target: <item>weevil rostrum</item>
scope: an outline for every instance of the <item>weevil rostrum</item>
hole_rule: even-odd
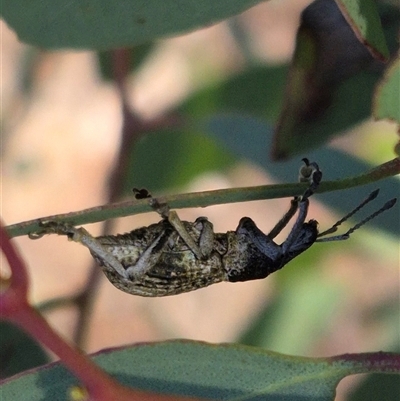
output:
[[[362,203],[327,230],[319,234],[317,221],[312,219],[306,222],[310,196],[315,192],[322,178],[322,173],[317,164],[303,159],[305,164],[300,170],[300,180],[309,182],[309,186],[301,197],[295,197],[291,202],[290,209],[268,234],[264,234],[249,217],[242,217],[236,230],[223,233],[214,233],[212,224],[206,217],[199,217],[193,222],[181,221],[175,211],[171,211],[167,204],[161,204],[154,198],[149,197],[149,204],[163,217],[160,222],[149,226],[136,229],[126,234],[93,237],[84,228],[76,228],[66,223],[52,222],[43,223],[43,230],[31,234],[30,238],[39,238],[45,234],[54,233],[67,236],[71,239],[86,246],[102,268],[109,281],[117,288],[131,294],[149,297],[157,297],[180,294],[208,286],[222,281],[235,282],[262,279],[280,269],[315,243],[348,239],[353,232],[367,222],[395,204],[396,199],[392,199],[372,214],[341,235],[326,236],[337,231],[337,227],[378,195],[378,190],[371,193]],[[274,239],[297,213],[297,217],[288,236],[282,244],[275,243]]]

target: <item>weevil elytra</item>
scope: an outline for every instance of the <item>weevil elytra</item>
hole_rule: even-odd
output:
[[[291,202],[290,209],[268,234],[264,234],[249,217],[242,217],[236,230],[225,233],[214,233],[212,223],[204,217],[197,218],[195,222],[181,221],[175,211],[171,211],[167,204],[161,204],[154,198],[149,197],[149,204],[163,217],[159,223],[133,230],[128,234],[93,237],[84,228],[76,228],[65,223],[51,222],[44,223],[42,231],[31,234],[30,238],[39,238],[45,234],[55,233],[61,235],[66,235],[71,239],[86,246],[102,268],[108,279],[119,289],[131,294],[152,297],[174,295],[198,289],[222,281],[237,282],[264,278],[281,268],[316,242],[347,240],[352,233],[367,222],[395,204],[396,199],[392,199],[372,214],[341,235],[326,236],[337,231],[338,226],[376,197],[379,191],[372,192],[362,203],[327,230],[319,234],[316,220],[305,221],[307,216],[310,196],[314,193],[322,178],[322,173],[316,163],[310,163],[307,159],[303,159],[305,164],[300,171],[300,181],[309,181],[309,186],[301,197],[295,197]],[[297,217],[287,239],[281,244],[274,243],[274,239],[297,213]],[[142,195],[147,197],[147,191]]]

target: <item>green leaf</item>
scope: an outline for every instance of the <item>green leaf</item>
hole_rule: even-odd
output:
[[[176,394],[222,400],[261,401],[306,401],[333,401],[336,385],[342,378],[350,374],[369,372],[397,373],[394,360],[399,357],[394,354],[369,354],[347,355],[330,358],[308,358],[287,356],[260,349],[236,345],[214,345],[191,341],[170,341],[161,343],[146,344],[127,348],[106,351],[94,356],[94,361],[123,384],[145,390],[149,390],[167,394]],[[20,401],[53,400],[63,400],[70,387],[77,384],[77,380],[70,375],[65,368],[56,363],[44,369],[26,374],[4,383],[0,388],[3,399]]]
[[[143,136],[135,145],[127,167],[127,172],[125,193],[132,196],[132,187],[146,188],[152,193],[184,185],[196,176],[207,171],[222,169],[232,164],[233,158],[229,153],[225,152],[212,141],[208,136],[198,133],[176,129],[174,130],[158,130]]]
[[[380,18],[375,0],[336,0],[336,1],[345,17],[348,22],[359,39],[370,51],[373,55],[375,57],[382,60],[387,60],[389,56],[389,51],[385,39]]]
[[[373,114],[376,119],[390,119],[400,124],[400,57],[397,57],[389,67],[380,83],[378,85],[374,97]]]
[[[361,383],[360,387],[352,391],[348,398],[348,401],[398,401],[400,392],[400,379],[398,375],[382,375],[374,374],[371,375]]]
[[[107,49],[119,47],[128,47],[150,41],[162,37],[200,28],[214,23],[237,14],[261,2],[261,0],[223,0],[216,2],[212,0],[112,0],[94,0],[90,1],[74,0],[57,1],[51,0],[3,0],[1,8],[2,16],[9,26],[14,29],[21,40],[30,44],[44,48],[76,48]]]
[[[371,374],[366,377],[357,387],[351,390],[348,396],[348,401],[398,401],[400,392],[400,380],[398,375],[392,374],[385,375]],[[397,343],[391,351],[399,353],[400,349],[400,339],[398,336],[398,308],[396,308],[397,312],[396,316],[397,324],[396,326],[397,330]]]
[[[375,60],[365,46],[360,42],[336,5],[334,1],[320,1],[312,3],[304,10],[297,36],[296,49],[290,69],[283,108],[277,124],[272,155],[275,160],[283,160],[308,149],[317,147],[333,136],[341,133],[370,116],[372,95],[376,83],[383,73],[383,63]],[[399,22],[399,10],[393,7],[386,6],[379,9],[385,22],[385,31],[391,51]],[[369,5],[364,11],[367,15]]]
[[[378,76],[359,73],[373,62],[373,58],[366,48],[359,41],[333,0],[312,2],[303,12],[300,26],[297,33],[295,53],[291,64],[283,108],[277,123],[272,154],[274,159],[282,160],[309,148],[314,148],[358,120],[364,119],[369,115],[371,94],[375,82]],[[353,93],[362,93],[362,97],[355,97]]]
[[[239,342],[244,344],[258,346],[276,351],[299,355],[309,353],[315,345],[315,340],[330,327],[330,319],[334,316],[345,296],[341,288],[335,283],[330,283],[315,270],[316,263],[304,263],[311,258],[309,254],[304,254],[291,262],[291,267],[282,270],[281,276],[276,278],[280,282],[285,279],[285,284],[280,286],[277,296],[273,301],[272,305],[267,304],[248,331]],[[309,251],[315,256],[316,251],[320,253],[324,250],[320,248],[313,248]]]
[[[46,364],[49,360],[46,354],[37,342],[33,340],[17,327],[7,322],[2,321],[0,324],[0,378],[5,378],[35,367]]]
[[[211,113],[221,112],[232,113],[236,112],[241,114],[246,113],[259,117],[263,117],[273,123],[278,117],[282,105],[285,85],[288,69],[288,65],[278,65],[256,66],[252,65],[246,70],[232,77],[209,88],[204,89],[198,92],[190,98],[181,106],[180,111],[193,117],[203,118]]]

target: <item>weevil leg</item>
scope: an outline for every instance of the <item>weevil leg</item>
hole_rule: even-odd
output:
[[[172,225],[182,239],[195,255],[199,259],[206,259],[211,252],[210,246],[212,250],[213,235],[210,243],[210,227],[213,232],[212,224],[205,218],[200,218],[203,225],[202,230],[202,234],[200,237],[199,244],[196,243],[175,211],[171,211],[169,207],[166,203],[160,203],[156,198],[151,198],[149,201],[150,206]],[[206,245],[204,249],[202,246],[202,242]],[[200,221],[198,218],[195,222]],[[205,231],[203,235],[203,230]]]
[[[309,206],[309,202],[308,198],[300,200],[298,215],[296,221],[293,226],[287,238],[281,245],[282,251],[285,255],[288,251],[296,240],[298,236],[302,229],[304,223],[307,216]]]
[[[236,231],[239,235],[241,233],[248,235],[253,243],[262,252],[268,257],[273,258],[277,258],[281,253],[285,254],[289,250],[300,234],[308,212],[309,202],[308,198],[315,192],[322,178],[322,174],[317,163],[311,162],[307,159],[303,159],[305,164],[300,170],[299,181],[308,181],[310,184],[304,193],[302,197],[296,197],[291,201],[291,205],[289,209],[282,218],[267,235],[260,230],[250,218],[242,218]],[[291,220],[298,210],[298,215],[293,227],[286,240],[280,247],[273,240]]]
[[[309,182],[310,184],[309,188],[305,192],[302,197],[295,196],[291,201],[291,205],[289,209],[282,218],[273,228],[269,233],[268,236],[270,239],[274,239],[282,230],[289,222],[293,217],[297,211],[299,206],[299,202],[303,199],[311,196],[317,188],[322,177],[322,173],[319,168],[318,164],[314,162],[311,162],[306,158],[303,159],[304,164],[299,171],[299,182]]]
[[[305,165],[300,171],[300,181],[304,180],[308,180],[310,183],[309,187],[306,190],[300,200],[299,205],[299,209],[297,218],[295,223],[292,228],[292,229],[287,238],[281,245],[283,253],[285,253],[289,251],[301,232],[304,223],[307,216],[309,205],[309,197],[313,195],[315,191],[318,187],[322,178],[322,174],[317,163],[311,162],[307,159],[303,159]]]
[[[201,251],[204,258],[209,257],[212,252],[214,248],[214,235],[213,224],[205,217],[200,217],[195,220],[195,226],[200,230],[199,245]]]
[[[151,194],[150,193],[147,189],[143,188],[139,189],[140,188],[132,188],[132,191],[135,197],[135,199],[139,200],[142,199],[151,198]]]
[[[175,236],[174,242],[176,242],[176,236],[180,236],[193,253],[193,250],[182,237],[180,233],[176,229],[173,225],[169,230],[167,229],[155,239],[151,245],[147,248],[134,265],[128,267],[126,270],[130,278],[136,276],[140,277],[157,264],[163,252],[170,242],[171,237]],[[185,228],[185,230],[189,236],[191,241],[192,241],[202,250],[202,255],[209,256],[213,248],[214,242],[214,235],[212,223],[211,223],[204,217],[198,217],[194,223],[200,231],[199,244],[197,245]]]
[[[253,220],[247,217],[243,217],[240,221],[236,231],[237,234],[245,235],[250,238],[251,242],[267,257],[271,259],[271,261],[278,260],[282,253],[281,247],[274,242],[271,238],[260,230],[256,225]]]
[[[205,252],[204,254],[201,248],[192,237],[189,233],[184,225],[175,211],[170,211],[168,216],[168,220],[170,223],[178,233],[182,239],[191,250],[195,254],[198,259],[203,259],[207,257]]]
[[[111,266],[121,277],[128,278],[126,271],[120,262],[110,253],[105,249],[101,243],[86,230],[83,227],[77,228],[67,223],[50,221],[42,224],[42,231],[39,232],[39,235],[50,234],[66,235],[72,241],[80,243],[89,249],[94,256],[100,260],[106,265]],[[33,235],[34,239],[37,236]]]
[[[299,182],[309,182],[310,184],[305,192],[302,197],[302,199],[308,198],[314,193],[322,179],[322,172],[319,168],[318,164],[315,162],[311,162],[306,158],[302,158],[305,165],[300,168],[299,175]]]
[[[251,219],[246,217],[241,219],[239,226],[236,232],[239,234],[245,234],[251,241],[266,257],[265,261],[267,268],[269,274],[281,268],[288,262],[311,246],[315,242],[317,235],[317,222],[312,220],[304,224],[307,214],[309,202],[307,197],[300,202],[298,216],[292,229],[286,240],[280,245],[276,244],[270,237],[262,233]]]
[[[291,204],[289,209],[282,218],[278,222],[269,233],[268,236],[270,239],[274,239],[283,229],[289,222],[293,217],[297,211],[300,199],[300,197],[295,197],[291,200]]]
[[[172,226],[161,233],[139,257],[135,264],[128,266],[126,270],[126,274],[131,278],[139,277],[139,278],[152,268],[157,264],[164,250],[168,245],[169,240],[174,233]]]

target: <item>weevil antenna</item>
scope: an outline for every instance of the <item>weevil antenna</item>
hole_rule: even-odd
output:
[[[330,228],[323,232],[318,234],[318,237],[327,236],[325,235],[330,234],[336,232],[338,228],[341,224],[347,220],[360,210],[367,204],[378,196],[379,192],[379,189],[376,189],[365,199],[355,208],[342,218],[338,221]]]
[[[362,226],[382,213],[387,210],[393,207],[398,199],[394,198],[387,202],[379,209],[361,221],[351,228],[345,233],[341,235],[334,236],[325,238],[320,238],[321,236],[325,236],[326,234],[331,232],[330,229],[321,234],[318,235],[316,242],[321,242],[334,241],[345,240],[349,238],[351,234]],[[349,214],[350,216],[356,212]],[[369,199],[367,203],[370,201]]]

